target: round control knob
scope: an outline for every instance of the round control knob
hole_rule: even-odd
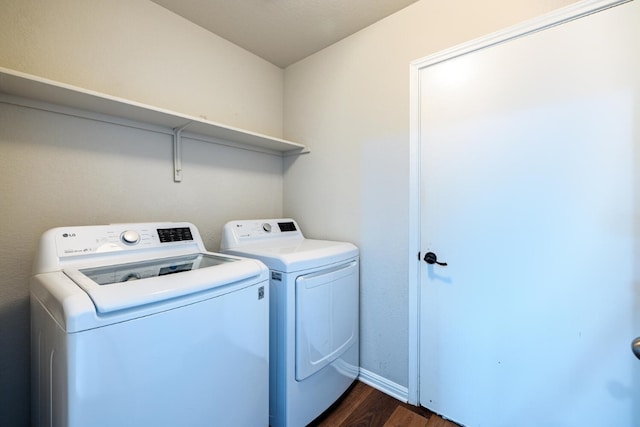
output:
[[[138,243],[140,240],[140,236],[138,232],[134,230],[127,230],[121,234],[121,238],[123,242],[130,245],[134,245]]]
[[[271,231],[271,225],[268,223],[263,223],[262,227],[265,232],[270,233]]]

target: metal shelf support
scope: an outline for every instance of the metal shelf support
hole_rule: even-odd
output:
[[[174,182],[182,182],[182,131],[192,122],[188,122],[180,127],[173,128],[173,137],[174,159]]]

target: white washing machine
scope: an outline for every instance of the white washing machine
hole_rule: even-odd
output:
[[[270,305],[270,427],[303,427],[320,415],[340,397],[357,378],[359,370],[359,251],[351,243],[306,239],[293,219],[257,220],[233,221],[224,225],[221,246],[221,252],[258,259],[269,267],[271,300]]]
[[[79,427],[152,426],[268,426],[268,269],[259,261],[206,252],[196,226],[188,223],[147,223],[55,228],[43,234],[35,262],[31,288],[32,399],[32,426]]]

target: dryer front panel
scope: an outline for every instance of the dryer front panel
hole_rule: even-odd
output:
[[[317,372],[338,358],[357,341],[359,314],[359,271],[357,259],[346,263],[302,276],[296,277],[295,355],[296,359],[295,376],[297,381],[301,381]]]

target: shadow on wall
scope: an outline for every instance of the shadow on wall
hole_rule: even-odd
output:
[[[30,391],[29,382],[25,383],[25,379],[29,379],[30,369],[29,351],[25,353],[24,349],[29,349],[30,325],[29,297],[21,297],[16,300],[0,303],[0,424],[7,426],[28,426],[30,410]]]

